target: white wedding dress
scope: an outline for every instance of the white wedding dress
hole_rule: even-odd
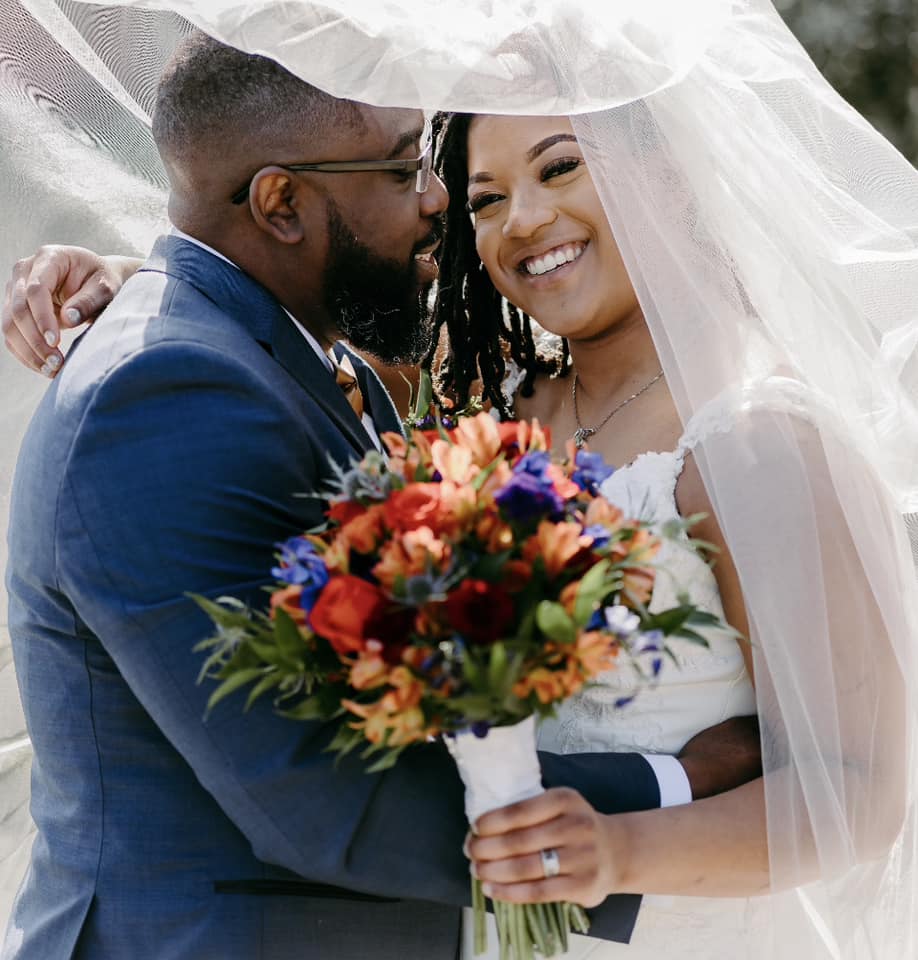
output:
[[[668,642],[677,663],[665,657],[657,686],[642,690],[630,704],[617,708],[614,703],[636,687],[636,678],[629,667],[606,674],[599,683],[562,704],[556,717],[541,724],[538,740],[539,749],[557,753],[612,752],[676,754],[693,735],[726,719],[756,713],[754,692],[737,641],[724,631],[710,630],[705,633],[709,646],[705,648],[677,638]],[[735,960],[747,955],[743,947],[767,935],[761,913],[750,908],[750,901],[648,895],[643,901],[630,944],[625,945],[574,935],[567,957],[571,960]],[[674,490],[689,450],[710,432],[723,428],[726,412],[715,399],[690,422],[675,452],[647,452],[616,472],[603,484],[602,493],[625,513],[660,525],[678,516]],[[657,562],[667,572],[658,574],[650,609],[661,609],[675,604],[678,592],[686,591],[697,605],[722,617],[723,612],[716,582],[710,568],[695,554],[677,541],[665,541]],[[469,910],[463,925],[463,960],[474,960]],[[498,960],[497,934],[489,914],[489,948],[484,960]],[[504,388],[516,389],[513,373]]]

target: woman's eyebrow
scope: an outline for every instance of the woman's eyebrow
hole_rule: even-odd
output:
[[[484,182],[490,182],[494,180],[494,176],[490,172],[484,171],[475,174],[469,177],[468,184],[470,186],[477,183]]]
[[[549,136],[540,141],[528,150],[526,154],[527,162],[531,162],[552,146],[560,142],[578,142],[577,137],[570,133],[558,133]],[[469,176],[468,185],[470,186],[477,183],[494,181],[493,173],[482,171]]]
[[[577,142],[577,138],[571,133],[557,133],[549,136],[540,141],[528,150],[526,156],[527,162],[531,162],[552,146],[560,142]]]

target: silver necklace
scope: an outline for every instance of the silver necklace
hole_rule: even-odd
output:
[[[578,376],[575,371],[572,383],[572,402],[575,419],[578,427],[573,436],[573,441],[577,449],[581,449],[589,438],[598,433],[615,414],[643,394],[662,378],[664,374],[662,370],[635,393],[622,401],[609,412],[596,427],[584,427],[579,416],[577,401],[577,394]]]

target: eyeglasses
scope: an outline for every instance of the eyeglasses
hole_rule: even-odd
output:
[[[416,173],[415,189],[421,195],[428,189],[432,165],[432,148],[431,125],[429,119],[425,124],[422,140],[424,146],[419,157],[410,159],[392,159],[373,161],[352,160],[289,164],[275,164],[283,169],[294,172],[348,173],[379,171],[399,172],[407,174]],[[231,197],[232,203],[238,205],[246,202],[255,175]]]

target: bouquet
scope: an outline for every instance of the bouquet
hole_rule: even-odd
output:
[[[285,715],[298,720],[341,718],[331,749],[341,754],[359,750],[373,772],[389,768],[410,745],[442,736],[454,756],[466,788],[466,810],[472,824],[482,813],[542,792],[534,731],[535,721],[626,657],[649,683],[660,670],[667,635],[705,643],[697,628],[721,623],[680,597],[679,606],[652,614],[647,607],[658,570],[654,563],[663,535],[680,535],[687,523],[679,521],[660,534],[629,518],[599,494],[600,485],[613,471],[598,455],[571,447],[566,462],[552,461],[549,438],[536,421],[500,423],[481,411],[410,435],[385,434],[388,459],[373,451],[347,470],[337,467],[333,489],[326,491],[328,525],[324,530],[297,536],[280,545],[268,612],[251,610],[232,599],[197,599],[217,625],[217,634],[199,646],[209,653],[201,674],[220,681],[210,699],[211,706],[241,688],[248,688],[247,706],[266,694]],[[587,932],[585,911],[571,904],[521,906],[493,903],[503,959],[566,951],[568,931]],[[473,880],[476,950],[485,950],[485,901],[478,882]]]

